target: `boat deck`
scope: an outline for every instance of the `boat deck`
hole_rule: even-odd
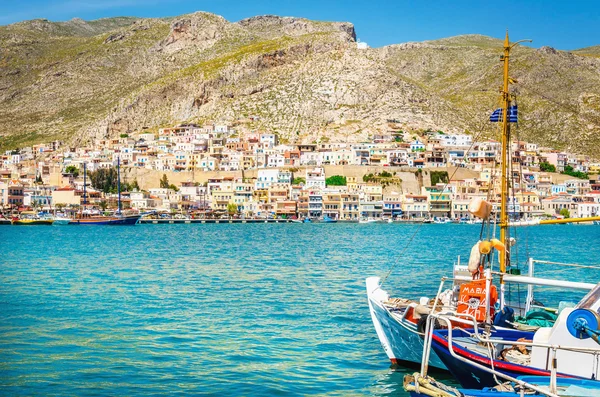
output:
[[[529,365],[530,361],[530,352],[521,346],[513,345],[508,340],[506,344],[499,344],[494,347],[494,359],[521,365]],[[485,344],[471,337],[453,337],[452,340],[454,345],[456,345],[485,357],[490,357],[490,348]]]

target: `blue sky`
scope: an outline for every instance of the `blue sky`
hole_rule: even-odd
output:
[[[36,18],[45,18],[55,21],[65,21],[77,16],[86,20],[115,16],[159,17],[177,15],[198,11],[214,12],[233,22],[254,15],[269,14],[304,17],[317,20],[346,21],[354,23],[359,38],[375,47],[402,42],[429,40],[463,34],[476,33],[502,38],[506,29],[510,30],[511,39],[532,38],[534,48],[546,45],[565,50],[575,49],[600,44],[600,3],[596,0],[557,0],[487,1],[397,0],[393,1],[315,0],[260,0],[256,1],[220,0],[205,1],[199,0],[25,0],[18,1],[0,0],[0,25]],[[505,13],[498,6],[503,3],[508,5]],[[503,12],[510,18],[503,18]]]

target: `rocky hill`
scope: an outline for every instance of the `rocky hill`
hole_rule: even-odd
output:
[[[489,137],[497,136],[497,126],[486,122],[488,113],[497,106],[501,72],[501,41],[484,36],[472,35],[419,43],[407,43],[378,48],[358,49],[352,23],[318,22],[299,18],[260,16],[232,23],[217,15],[200,12],[168,19],[113,18],[87,22],[78,19],[63,23],[35,20],[0,27],[0,148],[5,149],[58,138],[76,143],[184,122],[245,124],[248,129],[274,130],[284,142],[308,142],[323,140],[361,141],[380,131],[396,130],[413,131],[428,129],[469,133]],[[557,51],[548,47],[537,49],[518,47],[513,54],[512,71],[521,114],[518,136],[543,144],[596,155],[600,137],[600,61],[593,47],[572,52]]]

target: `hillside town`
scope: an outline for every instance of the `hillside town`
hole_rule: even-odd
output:
[[[118,138],[97,140],[90,147],[70,147],[59,141],[4,152],[0,157],[0,204],[5,215],[29,209],[79,211],[83,207],[106,211],[117,207],[117,193],[113,190],[95,186],[93,178],[83,179],[85,175],[115,168],[118,161],[122,171],[134,170],[136,177],[123,184],[121,198],[123,208],[150,213],[165,213],[175,216],[273,218],[328,218],[341,220],[376,219],[420,220],[425,219],[469,219],[468,202],[477,197],[498,203],[500,179],[499,163],[500,143],[493,140],[474,142],[468,134],[447,134],[440,131],[425,131],[417,134],[398,131],[373,136],[367,143],[320,142],[291,144],[280,142],[277,134],[239,131],[227,125],[190,125],[159,129],[157,133],[144,131],[134,135],[123,134]],[[588,217],[600,214],[600,163],[588,157],[542,147],[530,142],[516,141],[512,143],[512,185],[509,211],[516,220],[544,217]],[[144,172],[160,176],[160,183],[153,185],[137,180]],[[168,175],[186,175],[176,183],[169,183]]]

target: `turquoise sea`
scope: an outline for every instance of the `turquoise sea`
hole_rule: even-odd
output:
[[[399,224],[235,224],[139,225],[132,227],[71,226],[35,227],[0,226],[0,395],[68,395],[89,396],[118,395],[257,395],[304,396],[403,395],[402,376],[413,369],[391,368],[372,326],[365,295],[364,278],[374,275],[384,276],[393,264],[397,265],[384,286],[395,295],[407,297],[433,296],[442,275],[449,275],[457,254],[466,259],[480,232],[478,225],[423,225],[413,241],[404,249],[418,226]],[[517,235],[521,264],[528,253],[538,259],[600,266],[600,226],[558,225],[520,228]],[[594,283],[600,280],[598,270],[538,266],[539,273]],[[582,295],[566,291],[549,291],[537,298],[547,304],[558,299],[577,299]]]

